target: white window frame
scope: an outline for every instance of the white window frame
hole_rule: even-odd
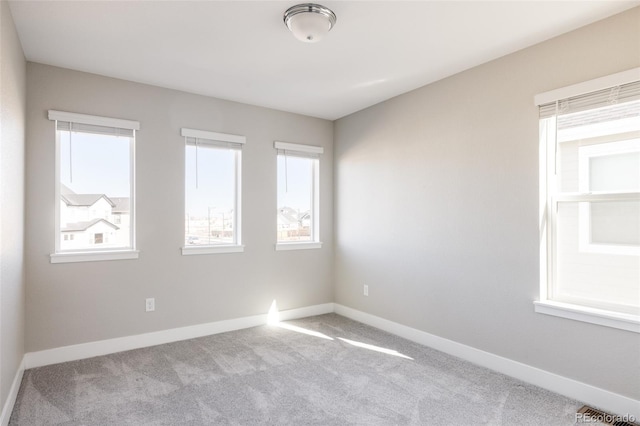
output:
[[[136,163],[135,152],[136,133],[140,128],[140,123],[136,121],[75,113],[52,110],[48,110],[48,119],[54,121],[55,141],[55,221],[54,253],[50,255],[50,263],[70,263],[77,262],[137,259],[139,255],[136,245],[135,182],[135,167]],[[60,187],[60,170],[61,150],[60,132],[57,128],[58,121],[123,129],[132,130],[133,134],[130,145],[130,247],[124,248],[104,249],[60,250],[60,204],[61,200]]]
[[[539,177],[540,193],[539,203],[540,243],[540,299],[534,302],[534,312],[640,333],[640,315],[636,315],[553,300],[552,293],[552,285],[555,280],[555,229],[557,206],[559,202],[583,202],[629,200],[630,195],[640,199],[640,193],[628,194],[580,192],[573,194],[553,194],[550,190],[556,183],[555,167],[556,163],[556,152],[553,148],[556,144],[556,125],[555,118],[540,121]],[[534,100],[536,107],[560,100],[625,84],[640,81],[640,67],[536,95]]]
[[[242,149],[234,148],[235,154],[235,185],[234,196],[234,222],[233,242],[229,243],[221,243],[205,245],[191,246],[182,245],[181,249],[182,255],[202,255],[209,254],[240,253],[244,251],[244,245],[242,245],[242,214],[241,210],[242,204]],[[246,136],[186,128],[181,128],[181,134],[185,139],[185,150],[187,145],[187,138],[192,138],[196,139],[196,145],[200,143],[205,147],[208,145],[214,148],[219,148],[221,144],[227,144],[243,146],[246,142]],[[186,228],[183,232],[183,241],[186,234]],[[186,192],[185,194],[185,204],[186,202]]]
[[[280,251],[314,249],[319,249],[323,246],[320,240],[320,215],[319,211],[320,199],[319,175],[320,163],[320,155],[324,153],[324,147],[277,141],[275,141],[274,146],[277,156],[282,152],[286,155],[299,156],[312,159],[312,181],[311,188],[312,192],[311,203],[311,234],[312,238],[311,241],[304,241],[282,242],[277,241],[277,231],[276,238],[275,250]]]

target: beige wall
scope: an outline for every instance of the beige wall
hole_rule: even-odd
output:
[[[25,71],[26,63],[7,2],[0,1],[1,62],[0,67],[0,242],[0,410],[4,406],[9,390],[24,354],[24,294],[25,290],[24,269],[24,172],[25,118],[26,88],[25,83]]]
[[[640,400],[640,334],[534,313],[533,301],[538,298],[539,283],[538,178],[538,119],[533,97],[538,93],[640,66],[640,7],[467,71],[348,116],[335,123],[335,208],[336,302],[455,341]],[[363,284],[369,284],[369,297],[363,297]]]
[[[28,62],[27,71],[27,224],[27,317],[26,350],[32,351],[265,313],[274,299],[282,310],[329,302],[333,300],[332,202],[333,174],[332,165],[333,123],[313,118]],[[51,264],[48,259],[54,248],[54,123],[47,119],[47,109],[51,109],[141,121],[141,129],[137,135],[137,245],[141,253],[138,260]],[[184,139],[179,135],[182,127],[245,135],[248,140],[243,150],[243,242],[246,246],[244,253],[192,256],[182,256],[180,252],[184,239]],[[275,252],[276,222],[276,152],[272,145],[275,140],[323,146],[325,151],[321,159],[320,179],[322,249]],[[144,301],[148,297],[156,297],[156,312],[145,314]]]

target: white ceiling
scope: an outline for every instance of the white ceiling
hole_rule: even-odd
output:
[[[297,1],[16,1],[9,2],[27,60],[68,68],[333,120],[387,99],[638,5],[640,1],[515,1],[319,1],[337,14],[337,25],[321,43],[307,44],[296,40],[283,24],[282,14]]]

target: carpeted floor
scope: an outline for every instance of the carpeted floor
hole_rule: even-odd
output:
[[[264,326],[147,348],[26,370],[9,425],[287,425],[539,425],[575,425],[574,413],[582,404],[334,314],[329,314],[268,326]]]

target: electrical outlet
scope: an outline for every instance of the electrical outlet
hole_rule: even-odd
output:
[[[148,298],[147,297],[145,306],[146,312],[150,312],[155,311],[155,298]]]
[[[368,296],[369,294],[369,287],[368,285],[364,285],[364,289],[363,292],[364,296]]]

